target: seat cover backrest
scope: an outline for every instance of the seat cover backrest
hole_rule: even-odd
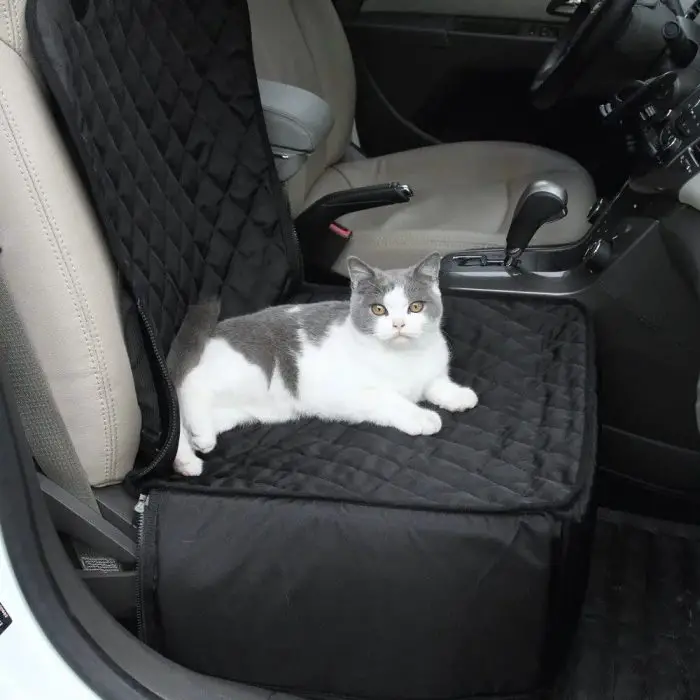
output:
[[[190,305],[203,297],[221,296],[223,316],[255,311],[283,299],[300,277],[299,250],[267,136],[253,60],[247,3],[216,0],[28,0],[27,19],[34,56],[55,98],[83,165],[110,250],[136,300],[144,332],[140,347],[149,351],[151,374],[134,372],[144,425],[141,447],[169,471],[177,436],[176,403],[162,363]],[[133,362],[140,361],[131,314],[127,314],[127,345]],[[165,395],[156,412],[142,410]]]
[[[251,21],[256,71],[259,78],[275,81],[305,89],[323,98],[331,107],[334,123],[324,148],[320,148],[288,186],[292,208],[295,214],[318,177],[328,168],[342,159],[350,143],[355,115],[356,83],[352,56],[344,30],[331,0],[248,0]]]
[[[83,469],[93,487],[118,482],[131,469],[138,445],[140,418],[118,310],[114,266],[107,253],[94,212],[52,117],[44,92],[31,67],[25,21],[25,0],[0,0],[0,271],[0,348],[34,455],[47,475],[88,502],[91,498],[89,488],[80,488]]]

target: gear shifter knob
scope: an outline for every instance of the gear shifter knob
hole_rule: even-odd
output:
[[[509,268],[514,267],[538,230],[545,224],[561,219],[567,215],[568,195],[566,189],[550,181],[542,180],[531,183],[525,190],[517,203],[507,236],[504,266]]]

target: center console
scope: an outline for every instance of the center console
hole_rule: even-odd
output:
[[[598,202],[589,213],[590,228],[581,243],[562,249],[526,247],[516,266],[505,266],[505,249],[462,252],[446,256],[442,265],[442,285],[444,290],[569,298],[585,306],[596,330],[596,353],[600,379],[599,396],[601,495],[604,506],[640,509],[658,505],[660,490],[665,494],[669,517],[675,517],[693,487],[696,494],[700,447],[695,409],[695,390],[700,364],[700,53],[700,24],[690,26],[682,18],[663,29],[670,49],[657,68],[655,78],[631,83],[600,108],[602,118],[624,134],[632,165],[627,182],[611,200]],[[692,37],[694,48],[683,39]]]
[[[658,220],[682,203],[700,207],[700,75],[668,71],[648,81],[638,81],[600,108],[603,119],[623,129],[634,165],[629,179],[611,201],[599,200],[589,212],[590,230],[578,244],[560,248],[526,248],[520,256],[519,264],[514,267],[506,265],[507,252],[502,250],[470,250],[446,256],[442,266],[442,285],[447,289],[496,291],[510,293],[567,296],[579,294],[595,283],[601,274],[620,260],[641,238],[658,224]]]

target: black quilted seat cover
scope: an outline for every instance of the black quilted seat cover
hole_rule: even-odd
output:
[[[331,697],[435,699],[525,697],[538,691],[558,668],[573,630],[587,577],[590,497],[596,444],[595,391],[592,340],[586,317],[576,305],[530,300],[447,296],[445,328],[453,349],[452,376],[478,390],[482,403],[469,413],[443,415],[444,429],[435,436],[413,438],[383,427],[324,423],[316,420],[235,430],[222,435],[199,480],[171,480],[151,490],[143,531],[142,590],[145,614],[144,638],[168,656],[199,671],[304,695]]]
[[[175,479],[171,467],[178,436],[177,402],[163,362],[188,306],[203,295],[221,294],[224,315],[246,313],[283,300],[311,301],[342,295],[343,291],[302,287],[298,246],[267,140],[254,69],[247,6],[243,0],[29,0],[27,19],[34,54],[52,92],[121,277],[126,338],[143,416],[142,458],[132,483],[149,492],[140,529],[138,605],[142,639],[175,661],[206,674],[315,697],[430,700],[523,697],[538,690],[558,667],[580,606],[586,574],[596,431],[595,382],[591,334],[584,313],[573,304],[521,299],[447,295],[445,328],[453,347],[453,377],[476,388],[482,403],[468,414],[444,415],[444,428],[437,436],[412,438],[388,429],[309,422],[234,431],[222,436],[200,480]]]
[[[333,499],[403,507],[461,510],[550,509],[568,503],[588,477],[595,445],[594,386],[590,370],[592,363],[587,322],[580,308],[570,304],[509,299],[445,296],[445,329],[453,352],[452,377],[476,389],[482,401],[476,410],[460,414],[443,413],[443,430],[436,436],[411,437],[394,430],[367,425],[353,426],[309,420],[294,424],[239,429],[221,437],[218,449],[208,459],[205,474],[193,483],[223,492]]]
[[[63,114],[114,257],[154,337],[146,340],[165,356],[190,304],[202,295],[220,294],[225,316],[259,310],[282,299],[299,276],[299,255],[292,223],[272,159],[261,109],[252,53],[246,1],[224,0],[29,0],[26,18],[34,52]],[[129,333],[127,337],[147,434],[157,441],[162,421],[142,349],[143,341]],[[139,324],[127,316],[128,332]],[[132,304],[125,300],[126,311],[134,313]]]

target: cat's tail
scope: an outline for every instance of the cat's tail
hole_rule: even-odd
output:
[[[173,384],[178,390],[186,374],[198,364],[205,346],[216,326],[219,319],[221,305],[219,298],[212,298],[193,305],[189,307],[182,324],[171,346],[167,359],[167,365]]]

